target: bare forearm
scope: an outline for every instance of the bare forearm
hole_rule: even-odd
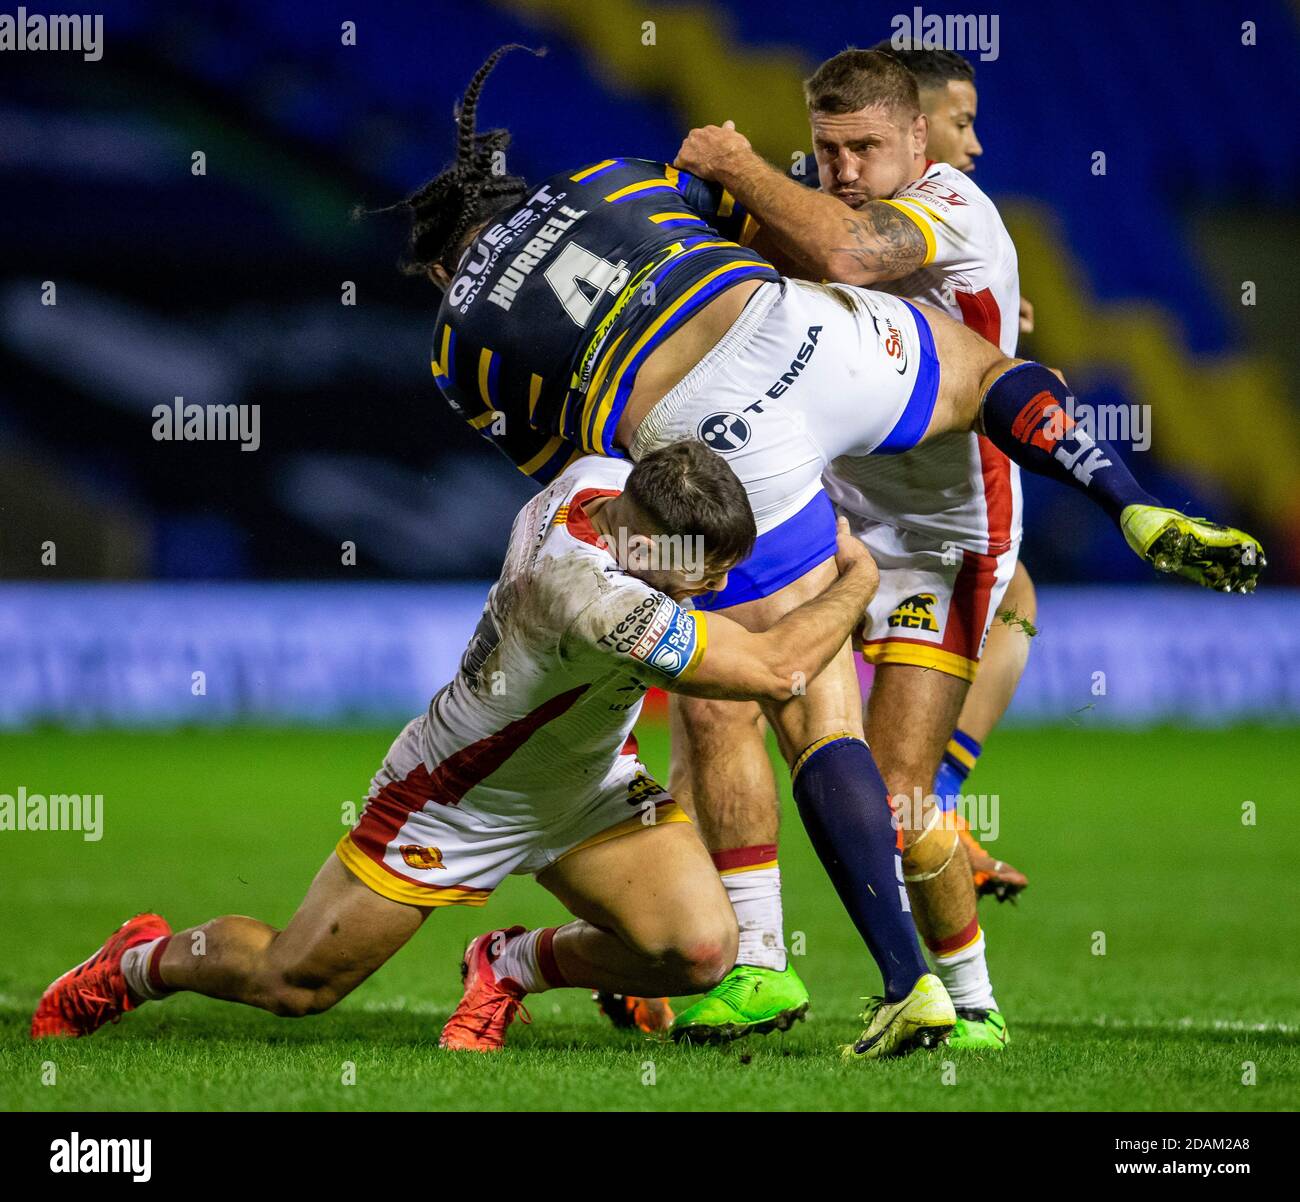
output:
[[[900,278],[919,267],[925,261],[926,241],[917,225],[889,204],[871,200],[856,211],[828,194],[796,184],[752,152],[732,157],[720,174],[723,185],[750,211],[781,250],[798,262],[805,263],[821,278],[835,282],[863,285]]]
[[[783,252],[797,262],[805,264],[822,278],[835,279],[834,260],[839,257],[833,248],[845,244],[845,219],[852,216],[851,210],[830,196],[790,180],[756,154],[751,153],[731,160],[719,181],[761,223],[763,230]]]
[[[862,620],[867,606],[877,586],[878,574],[870,562],[852,564],[830,587],[817,597],[793,610],[772,626],[763,636],[773,647],[775,674],[788,679],[796,672],[802,673],[805,679],[811,679],[822,671]]]

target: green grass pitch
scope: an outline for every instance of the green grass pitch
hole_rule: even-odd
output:
[[[532,1025],[515,1024],[507,1052],[491,1057],[442,1053],[435,1044],[442,1021],[459,997],[458,957],[468,937],[493,925],[561,922],[563,909],[528,878],[510,879],[484,910],[441,910],[394,960],[331,1013],[297,1022],[189,995],[150,1006],[88,1040],[30,1043],[27,1023],[41,989],[135,911],[155,908],[179,928],[222,913],[246,913],[283,925],[341,830],[342,803],[359,800],[394,731],[241,731],[144,734],[43,732],[0,740],[4,791],[103,793],[106,834],[94,844],[73,833],[0,832],[0,1108],[9,1110],[712,1109],[1285,1109],[1300,1103],[1300,1064],[1294,982],[1300,920],[1295,883],[1300,841],[1281,749],[1296,731],[1109,733],[1073,727],[999,732],[970,784],[1000,798],[1001,838],[992,846],[1031,875],[1032,886],[1018,907],[981,903],[996,988],[1014,1040],[1000,1056],[938,1050],[890,1063],[841,1065],[836,1049],[857,1034],[856,1001],[879,981],[788,808],[782,844],[787,930],[805,952],[795,961],[814,998],[809,1020],[792,1031],[717,1048],[680,1048],[612,1030],[581,990],[551,992],[531,999]],[[666,737],[661,726],[643,724],[642,752],[655,772],[665,771]],[[1257,806],[1255,825],[1242,824],[1243,802]],[[1105,934],[1105,955],[1094,955],[1095,931]]]

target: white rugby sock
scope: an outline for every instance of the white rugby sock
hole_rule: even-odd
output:
[[[155,950],[168,936],[162,936],[151,941],[131,947],[122,955],[122,972],[134,1001],[160,1000],[174,992],[150,980],[149,961]]]
[[[736,915],[739,931],[737,963],[783,971],[788,963],[783,934],[783,916],[779,867],[775,861],[775,847],[715,853],[713,858]],[[747,868],[728,867],[742,853],[765,851],[771,866]]]
[[[982,927],[977,938],[965,947],[949,955],[932,954],[936,973],[946,987],[955,1007],[994,1010],[998,1009],[992,990],[986,959],[986,945]]]
[[[547,977],[543,962],[549,958],[553,964],[553,954],[549,949],[557,927],[533,929],[509,939],[504,948],[492,963],[498,980],[506,976],[519,984],[526,993],[541,993],[555,986]]]

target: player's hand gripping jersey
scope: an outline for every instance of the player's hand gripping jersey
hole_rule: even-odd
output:
[[[509,872],[539,872],[564,853],[638,823],[684,820],[684,816],[639,763],[631,736],[646,687],[686,677],[704,654],[705,628],[699,616],[622,570],[598,540],[583,506],[594,498],[617,495],[632,467],[626,461],[586,456],[523,507],[513,524],[505,563],[455,677],[397,739],[375,779],[361,821],[337,846],[342,861],[381,894],[416,905],[479,904]]]
[[[524,202],[487,227],[469,247],[439,309],[432,350],[434,379],[452,407],[532,478],[547,484],[581,453],[619,455],[612,438],[641,364],[684,321],[724,290],[747,279],[779,279],[773,266],[735,242],[745,216],[725,190],[663,164],[639,159],[611,159],[545,180]]]

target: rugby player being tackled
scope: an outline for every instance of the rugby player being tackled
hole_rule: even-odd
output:
[[[725,612],[747,630],[764,630],[824,589],[835,575],[836,517],[821,477],[837,458],[897,455],[946,436],[981,434],[1018,465],[1079,490],[1111,516],[1139,557],[1210,588],[1251,590],[1264,561],[1258,543],[1247,534],[1164,508],[1138,485],[1115,448],[1071,421],[1063,381],[1040,364],[1018,360],[940,310],[860,286],[816,284],[782,277],[769,260],[738,243],[748,215],[729,190],[664,162],[610,156],[532,184],[504,171],[507,131],[476,132],[475,113],[484,81],[508,46],[493,53],[471,82],[458,115],[454,162],[402,202],[413,218],[407,268],[430,278],[444,293],[434,325],[433,377],[450,406],[532,478],[546,485],[578,455],[639,459],[684,437],[701,440],[727,458],[749,497],[758,532],[754,550],[721,588],[696,598],[696,609]],[[884,1027],[951,1005],[934,991],[909,910],[889,793],[865,740],[856,668],[847,643],[826,669],[781,704],[769,699],[763,709],[791,771],[794,798],[815,849],[882,974],[884,995],[867,1003],[864,1034],[849,1054],[871,1056]],[[826,205],[816,243],[848,258],[872,253],[846,234],[844,202],[800,188],[773,171],[774,184]],[[920,228],[893,209],[900,238]]]
[[[726,588],[728,571],[751,553],[757,532],[745,492],[726,462],[699,442],[684,441],[649,452],[637,462],[599,457],[580,458],[523,508],[513,523],[505,563],[454,678],[397,737],[375,776],[363,815],[325,862],[284,930],[250,917],[227,915],[175,933],[157,913],[139,914],[116,931],[95,954],[48,986],[32,1019],[31,1036],[85,1036],[147,1003],[185,990],[298,1018],[329,1009],[389,959],[438,907],[482,904],[509,873],[530,873],[576,916],[561,928],[493,930],[474,940],[463,958],[465,995],[441,1032],[444,1049],[497,1051],[526,994],[562,986],[650,996],[696,992],[713,986],[734,963],[738,936],[733,912],[708,854],[685,815],[638,761],[632,732],[648,685],[718,698],[763,698],[779,705],[837,655],[878,583],[871,557],[844,526],[837,537],[835,580],[763,633],[682,607],[691,596]],[[870,1056],[892,1055],[944,1038],[956,1018],[938,980],[919,983],[932,1002],[926,1010],[881,1010]]]

